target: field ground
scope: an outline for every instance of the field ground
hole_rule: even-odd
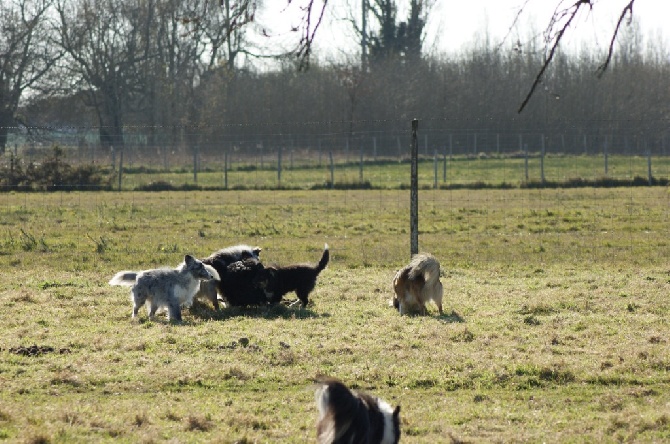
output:
[[[420,192],[420,247],[441,259],[446,300],[444,317],[431,306],[429,316],[400,316],[388,306],[394,272],[409,259],[408,190],[65,193],[0,193],[0,325],[0,439],[9,442],[314,442],[316,413],[310,379],[326,373],[401,406],[402,442],[662,442],[670,440],[670,299],[670,192],[664,187],[531,190],[428,190]],[[128,289],[106,285],[115,271],[177,264],[187,252],[203,257],[219,248],[240,242],[263,246],[263,261],[283,263],[317,261],[326,241],[333,252],[330,266],[322,273],[308,309],[289,307],[214,310],[203,302],[185,311],[183,324],[168,324],[163,316],[148,322],[145,311],[133,323]]]

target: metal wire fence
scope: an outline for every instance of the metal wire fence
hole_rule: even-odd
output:
[[[194,128],[179,132],[179,141],[149,144],[149,140],[168,138],[154,135],[167,129],[134,128],[126,135],[124,147],[101,146],[96,140],[94,127],[68,131],[64,128],[40,131],[38,136],[15,136],[0,159],[0,178],[4,187],[22,185],[9,179],[30,165],[39,165],[53,157],[53,146],[60,147],[62,162],[74,167],[83,165],[96,168],[105,175],[107,187],[119,190],[179,188],[186,187],[225,189],[309,188],[401,188],[407,186],[408,180],[405,170],[409,164],[410,131],[405,127],[389,134],[372,130],[355,132],[339,131],[327,132],[326,125],[312,124],[308,133],[299,132],[305,125],[284,126],[263,132],[264,128],[250,136],[230,137],[215,144],[198,142],[205,137]],[[482,130],[451,131],[432,127],[419,132],[420,186],[437,188],[462,187],[579,186],[665,185],[670,174],[670,161],[663,136],[581,134],[493,133]],[[76,185],[81,189],[94,184],[84,182],[85,177],[78,183],[63,183],[64,187]]]

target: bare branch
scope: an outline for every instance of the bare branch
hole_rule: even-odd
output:
[[[514,19],[508,29],[506,33],[503,37],[499,46],[498,45],[498,49],[500,49],[512,32],[512,31],[519,21],[520,18],[526,6],[529,2],[531,0],[525,0],[524,4],[520,7],[519,8],[516,14]]]
[[[521,113],[534,93],[536,88],[542,81],[545,72],[551,63],[565,33],[583,6],[587,6],[592,10],[592,0],[578,0],[569,8],[559,11],[557,10],[554,14],[547,29],[548,35],[563,18],[567,17],[567,19],[553,38],[548,37],[548,41],[554,41],[551,45],[549,53],[535,79],[530,89],[517,112]]]
[[[567,30],[583,6],[587,6],[592,11],[595,0],[578,0],[569,7],[562,9],[557,9],[552,16],[546,31],[547,36],[546,41],[550,48],[549,53],[535,79],[530,89],[517,112],[521,113],[534,93],[538,85],[542,82],[544,74],[553,59],[557,49]],[[621,12],[611,38],[607,55],[604,61],[597,69],[597,74],[600,78],[609,66],[613,56],[615,42],[625,18],[628,16],[630,22],[633,15],[633,6],[636,0],[630,0]],[[557,27],[558,31],[553,36],[552,34]]]
[[[317,31],[323,19],[328,0],[323,0],[323,4],[317,18],[316,22],[312,28],[312,19],[314,7],[314,0],[309,0],[308,5],[302,8],[304,12],[302,25],[303,31],[296,53],[299,60],[299,69],[306,69],[309,65],[309,57],[311,54],[313,42]],[[289,5],[293,0],[289,0]]]
[[[618,34],[620,30],[621,25],[626,15],[629,14],[629,23],[632,18],[633,14],[633,5],[636,0],[630,0],[630,2],[625,6],[620,15],[611,39],[609,44],[608,53],[604,62],[598,67],[597,72],[598,77],[602,77],[602,76],[608,67],[613,55],[613,50],[615,41]]]

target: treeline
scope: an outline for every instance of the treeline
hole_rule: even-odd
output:
[[[34,72],[24,73],[24,85],[30,85],[31,99],[10,117],[0,115],[0,146],[3,150],[9,136],[48,139],[54,130],[74,134],[96,132],[100,146],[120,148],[130,143],[161,147],[198,147],[206,152],[232,143],[241,148],[290,144],[297,148],[335,137],[353,147],[374,137],[378,155],[396,154],[400,135],[407,135],[411,118],[419,118],[422,135],[429,136],[432,146],[488,151],[494,146],[508,152],[522,149],[526,140],[543,136],[557,151],[582,153],[585,146],[607,146],[613,152],[644,150],[665,153],[670,101],[670,52],[662,43],[644,42],[637,26],[630,26],[619,36],[611,66],[600,79],[594,74],[604,55],[590,48],[557,56],[527,108],[520,115],[516,112],[544,60],[543,47],[510,43],[502,48],[484,41],[458,54],[434,56],[390,52],[370,60],[363,69],[360,62],[329,62],[312,59],[308,69],[291,58],[282,58],[275,70],[258,70],[239,63],[239,57],[251,51],[248,35],[256,2],[225,2],[228,8],[213,8],[221,2],[157,0],[142,2],[122,0],[11,0],[11,5],[43,5],[44,10],[33,10],[31,59]]]

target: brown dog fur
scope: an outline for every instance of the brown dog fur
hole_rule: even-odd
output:
[[[426,253],[420,253],[412,257],[409,264],[398,271],[394,277],[393,284],[395,295],[393,302],[393,306],[398,309],[401,315],[411,311],[419,311],[422,315],[426,315],[426,303],[431,300],[435,302],[441,316],[443,313],[442,305],[443,291],[443,287],[440,281],[440,265],[436,258],[430,254]]]

